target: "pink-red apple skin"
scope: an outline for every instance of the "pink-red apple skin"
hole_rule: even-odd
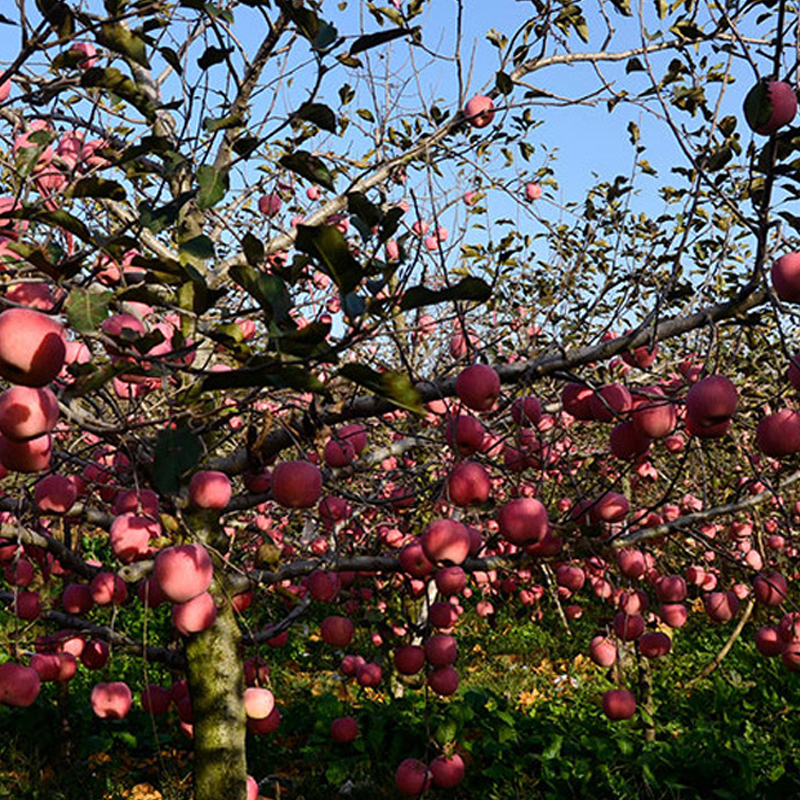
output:
[[[30,706],[37,698],[39,694],[41,681],[36,669],[9,661],[0,664],[0,703],[11,706],[24,707]]]
[[[616,689],[605,692],[602,699],[602,705],[603,711],[608,718],[612,720],[618,721],[632,718],[636,711],[636,700],[633,694],[627,689]]]
[[[447,665],[436,668],[429,674],[427,684],[433,691],[442,696],[451,696],[457,691],[459,684],[459,678],[457,670],[453,666]]]
[[[10,471],[25,473],[34,473],[43,471],[49,468],[52,454],[52,442],[50,434],[45,434],[36,438],[24,441],[14,441],[0,434],[0,464]]]
[[[91,693],[91,706],[96,716],[105,719],[121,719],[127,716],[132,704],[132,692],[125,682],[102,682],[95,685]]]
[[[355,630],[353,622],[348,618],[340,616],[329,616],[322,621],[321,628],[321,635],[324,642],[333,647],[342,648],[346,647],[352,642]]]
[[[462,757],[456,753],[450,756],[441,755],[432,760],[429,767],[432,778],[433,785],[439,788],[446,789],[451,789],[458,785],[463,779],[465,771],[465,767]]]
[[[52,390],[47,387],[14,386],[0,394],[0,432],[10,440],[21,441],[32,439],[52,431],[56,424],[59,413],[58,400]]]
[[[772,606],[778,606],[787,598],[788,588],[788,583],[785,577],[781,573],[774,571],[766,571],[756,577],[753,582],[753,586],[754,594],[758,602],[765,605]]]
[[[65,359],[66,349],[63,328],[57,321],[40,312],[25,308],[11,308],[0,313],[0,376],[14,384],[32,387],[41,387],[51,382],[61,370]]]
[[[518,498],[506,502],[502,507],[498,515],[498,522],[501,535],[513,544],[522,545],[532,544],[542,540],[547,533],[549,522],[547,511],[541,502],[533,498]]]
[[[782,458],[800,452],[800,413],[791,408],[784,408],[772,414],[768,414],[759,421],[756,431],[756,442],[759,448],[765,455],[775,458]]]
[[[401,762],[396,771],[395,781],[397,789],[403,794],[412,797],[420,796],[429,787],[431,780],[431,776],[427,766],[421,761],[409,758]]]
[[[668,635],[660,631],[651,631],[643,634],[639,640],[639,648],[642,655],[648,658],[656,658],[665,656],[671,651],[672,641]]]
[[[482,128],[490,125],[494,118],[494,105],[492,99],[486,96],[481,95],[477,95],[468,101],[464,108],[464,115],[469,125],[476,128]]]
[[[466,368],[458,375],[455,385],[456,394],[465,406],[476,411],[488,411],[495,405],[500,393],[500,379],[498,373],[490,366],[482,364],[475,364]]]
[[[317,503],[322,493],[322,474],[317,466],[309,462],[296,460],[277,463],[272,471],[272,491],[274,500],[281,505],[291,508],[309,508]]]
[[[783,255],[773,262],[771,270],[771,279],[774,290],[781,300],[792,303],[800,302],[800,252],[791,252]]]
[[[252,719],[263,719],[269,716],[275,706],[275,701],[273,693],[268,689],[261,687],[247,687],[244,693],[244,705],[246,716]]]
[[[330,731],[331,737],[334,742],[341,744],[349,743],[353,741],[357,738],[359,730],[357,720],[352,717],[340,717],[332,721]]]
[[[472,461],[463,461],[456,465],[448,477],[448,496],[453,504],[462,507],[473,505],[480,505],[488,500],[491,490],[491,480],[488,472],[483,465]]]
[[[755,640],[756,647],[761,654],[768,657],[775,657],[781,655],[785,650],[788,643],[781,638],[780,634],[776,628],[766,625],[760,628],[756,633]]]
[[[417,674],[424,668],[426,661],[425,650],[420,645],[405,645],[400,647],[395,651],[394,658],[395,667],[400,674],[407,675],[412,675]]]
[[[436,634],[426,640],[424,647],[424,651],[428,662],[436,667],[446,666],[454,663],[457,657],[457,646],[455,638],[448,634]]]
[[[470,536],[465,526],[456,520],[448,519],[438,519],[430,523],[423,533],[420,541],[425,555],[432,563],[441,563],[448,562],[455,565],[460,565],[465,561],[469,553],[470,543]]]
[[[172,702],[172,696],[169,690],[159,685],[154,684],[150,684],[142,690],[141,697],[141,703],[142,707],[146,712],[151,713],[155,716],[162,716],[167,713]]]
[[[172,605],[172,621],[175,628],[185,636],[201,632],[208,629],[215,623],[217,616],[217,607],[213,596],[208,592],[204,592],[185,602]]]
[[[200,470],[193,475],[189,485],[189,499],[198,508],[218,510],[225,509],[231,499],[232,487],[230,478],[223,472],[211,470]]]
[[[154,561],[154,574],[165,597],[173,603],[185,603],[207,591],[213,581],[213,563],[207,550],[201,544],[190,544],[171,547],[159,552]]]
[[[71,509],[77,499],[78,491],[76,484],[66,476],[54,473],[39,480],[34,487],[34,502],[40,514],[65,514]]]
[[[589,650],[589,656],[592,661],[599,666],[608,668],[617,662],[617,648],[612,639],[602,635],[597,635],[591,640]]]
[[[691,386],[686,398],[686,407],[687,423],[691,422],[696,429],[713,428],[725,425],[733,416],[738,406],[738,391],[730,379],[722,375],[713,375],[703,379]]]

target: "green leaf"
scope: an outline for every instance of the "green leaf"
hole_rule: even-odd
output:
[[[342,367],[339,371],[339,375],[365,388],[401,408],[420,414],[424,413],[424,408],[419,393],[410,381],[407,374],[393,371],[378,372],[363,364],[351,363]]]
[[[106,179],[96,176],[91,176],[86,178],[81,179],[67,189],[66,196],[76,198],[106,198],[121,202],[125,200],[127,195],[123,186],[115,181]]]
[[[336,117],[331,108],[324,104],[320,103],[306,102],[299,109],[292,114],[292,119],[310,122],[320,128],[332,133],[336,133]]]
[[[159,48],[159,52],[164,59],[175,71],[179,76],[183,76],[183,69],[178,54],[171,48],[165,46]]]
[[[210,209],[223,199],[229,188],[229,172],[228,168],[217,169],[211,165],[203,165],[198,168],[196,175],[199,187],[197,198],[197,206],[202,210]]]
[[[335,226],[318,226],[312,227],[301,224],[297,226],[296,248],[314,259],[322,271],[329,275],[344,295],[356,288],[363,276],[362,266],[354,257],[344,236]]]
[[[104,320],[108,317],[109,309],[109,304],[113,296],[111,291],[96,292],[81,288],[75,288],[70,291],[65,303],[65,311],[70,328],[81,333],[96,332]]]
[[[347,196],[349,214],[360,218],[365,224],[370,229],[381,222],[382,216],[380,209],[368,200],[364,194],[356,192],[350,192]]]
[[[250,266],[256,267],[264,261],[265,255],[264,243],[252,234],[248,232],[242,239],[242,246],[243,252],[247,261]]]
[[[67,3],[62,0],[36,0],[36,5],[42,16],[56,32],[60,40],[66,40],[73,36],[74,32],[74,15]]]
[[[299,150],[281,157],[279,164],[286,169],[297,174],[313,183],[316,183],[330,190],[335,190],[334,181],[332,174],[322,160],[306,151]]]
[[[312,358],[330,360],[332,349],[326,340],[331,328],[331,323],[314,322],[302,327],[281,336],[277,342],[280,352],[305,359]],[[333,361],[337,360],[334,356]]]
[[[412,29],[402,28],[391,29],[393,30],[380,31],[375,33],[363,35],[356,39],[349,51],[349,56],[354,56],[360,53],[378,46],[381,46],[393,40],[407,35],[412,33]]]
[[[209,46],[202,55],[197,60],[197,64],[202,70],[206,70],[215,65],[224,62],[233,51],[232,47],[221,48],[214,46]]]
[[[632,16],[630,0],[612,0],[612,3],[618,12],[625,16]]]
[[[242,113],[237,113],[221,118],[204,118],[203,125],[207,131],[212,132],[219,130],[223,130],[232,128],[241,127],[243,121],[243,117]]]
[[[104,68],[92,67],[84,72],[81,78],[81,86],[88,89],[97,88],[113,93],[134,106],[151,122],[155,119],[156,106],[148,94],[141,89],[134,81],[127,77],[118,69],[111,67]]]
[[[512,93],[514,88],[513,82],[510,76],[502,71],[496,72],[496,86],[499,92],[504,95],[508,95]]]
[[[410,310],[421,307],[458,300],[464,300],[480,302],[485,302],[491,295],[491,287],[479,277],[466,277],[454,286],[440,290],[432,290],[422,286],[412,287],[405,292],[400,303],[400,309],[405,310]]]
[[[269,318],[282,327],[290,320],[289,313],[292,307],[292,301],[284,281],[277,277],[243,265],[234,265],[229,273],[233,280],[257,301]]]
[[[95,239],[82,221],[63,210],[59,209],[52,211],[40,208],[26,207],[4,214],[8,217],[23,219],[68,231],[87,243],[96,246]]]
[[[206,235],[202,234],[180,244],[180,250],[194,257],[205,260],[213,259],[215,256],[214,242]]]
[[[96,35],[98,43],[130,59],[148,70],[150,66],[145,49],[145,42],[141,36],[131,31],[124,23],[105,23],[96,31]]]
[[[627,74],[638,71],[644,71],[645,67],[639,59],[635,57],[629,59],[626,63],[625,70]]]
[[[182,475],[197,465],[202,454],[202,446],[198,437],[192,432],[185,428],[162,428],[157,433],[152,469],[153,482],[158,490],[164,494],[175,494],[179,491]]]

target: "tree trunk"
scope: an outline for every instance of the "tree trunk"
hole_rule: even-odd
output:
[[[243,701],[244,684],[242,663],[239,652],[240,634],[230,604],[226,603],[212,628],[188,638],[185,646],[189,687],[192,701],[194,733],[194,754],[195,800],[246,800],[246,780],[247,774],[245,750],[246,722]]]

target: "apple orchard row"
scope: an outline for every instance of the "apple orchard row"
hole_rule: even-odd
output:
[[[241,496],[259,495],[260,527],[277,549],[276,564],[302,558],[309,566],[296,572],[299,583],[259,568],[253,559],[267,538],[254,542],[246,569],[252,584],[277,585],[319,603],[342,605],[321,623],[321,640],[339,652],[353,647],[360,601],[351,590],[355,573],[346,565],[352,541],[379,541],[377,555],[397,556],[380,568],[377,580],[401,580],[416,597],[429,599],[426,637],[414,642],[402,620],[395,624],[391,666],[402,676],[424,675],[429,688],[445,698],[458,691],[456,628],[465,600],[478,593],[477,613],[491,616],[494,596],[509,595],[535,611],[547,590],[535,580],[542,563],[553,567],[558,599],[568,619],[582,615],[581,596],[607,603],[609,625],[588,644],[591,659],[605,669],[617,663],[620,643],[635,642],[642,656],[656,660],[671,652],[671,632],[686,624],[691,597],[702,597],[707,617],[719,624],[735,619],[743,599],[752,595],[773,617],[756,631],[755,647],[794,670],[800,668],[800,613],[788,611],[787,598],[797,550],[785,536],[780,496],[761,536],[750,519],[732,521],[726,530],[712,521],[702,523],[698,560],[681,574],[660,568],[661,539],[637,548],[635,537],[703,509],[694,495],[650,507],[617,490],[621,470],[630,478],[631,494],[658,476],[650,455],[679,457],[699,441],[725,440],[734,425],[740,398],[734,381],[722,374],[706,375],[701,362],[687,358],[680,374],[639,382],[657,362],[658,346],[628,352],[614,368],[630,380],[603,384],[564,382],[559,399],[544,403],[535,396],[503,398],[499,373],[488,364],[472,363],[457,374],[455,396],[428,403],[425,431],[450,450],[433,505],[437,514],[417,537],[406,511],[418,500],[415,489],[386,483],[384,496],[372,508],[335,492],[339,476],[356,476],[377,447],[374,428],[354,422],[337,428],[316,452],[241,477]],[[174,629],[185,638],[211,627],[224,601],[245,614],[253,597],[249,588],[227,600],[212,592],[215,574],[228,568],[227,556],[195,542],[172,542],[159,521],[164,507],[236,515],[232,476],[216,469],[199,469],[191,476],[186,497],[163,498],[149,488],[124,488],[131,479],[130,462],[122,451],[103,446],[76,471],[73,459],[56,448],[70,438],[72,420],[62,421],[59,401],[75,374],[69,367],[91,358],[132,367],[115,378],[120,401],[139,414],[134,395],[145,384],[136,370],[163,360],[176,369],[192,363],[192,347],[175,351],[173,323],[157,314],[112,314],[102,322],[97,351],[93,353],[61,325],[38,284],[24,284],[6,299],[17,305],[0,313],[0,376],[12,385],[0,395],[0,464],[5,473],[34,474],[30,504],[20,516],[32,533],[14,539],[15,516],[7,512],[0,556],[11,592],[9,609],[27,623],[45,614],[61,577],[60,607],[77,620],[96,607],[129,603],[129,587],[148,608],[169,603]],[[0,664],[0,702],[24,707],[36,701],[42,681],[69,681],[79,668],[102,670],[110,656],[107,642],[73,630],[38,638],[27,664],[17,659]],[[58,518],[75,519],[93,504],[108,517],[108,543],[117,563],[72,570],[69,554],[56,560],[37,543],[36,534],[47,537]],[[760,418],[754,437],[767,466],[800,453],[800,414],[789,406]],[[410,758],[397,768],[397,785],[407,795],[419,794],[429,785],[454,786],[464,773],[459,755],[440,754],[428,765]],[[275,731],[280,720],[265,665],[252,658],[247,663],[244,702],[251,732]],[[191,733],[191,700],[184,680],[167,687],[149,685],[141,692],[142,707],[158,716],[174,706],[186,731]],[[91,693],[92,708],[100,718],[121,719],[131,710],[132,692],[124,682],[99,682]],[[603,478],[612,486],[589,496],[567,490],[590,442],[604,454]],[[788,253],[775,260],[771,275],[774,292],[783,302],[800,303],[800,253]],[[754,129],[767,136],[786,123],[792,100],[768,84],[769,117],[760,119],[762,98],[751,101]],[[381,686],[390,667],[349,653],[341,660],[341,672],[364,688]],[[634,694],[622,685],[603,694],[602,707],[609,719],[629,719],[637,712]],[[490,125],[493,111],[490,98],[477,97],[464,110],[473,127]],[[293,534],[292,521],[315,508],[323,530],[307,541]],[[358,737],[357,720],[343,716],[331,725],[332,739],[344,744]],[[575,539],[586,531],[595,536],[601,555],[570,556]],[[139,354],[132,346],[157,329],[164,341]],[[462,332],[451,341],[451,356],[462,359],[468,352]],[[800,392],[800,360],[788,365],[788,382]],[[23,228],[5,217],[5,242],[16,241]],[[259,207],[265,216],[278,213],[277,199],[266,195]],[[129,586],[118,570],[133,564],[141,568]],[[259,640],[278,646],[287,636],[266,630]],[[559,485],[560,498],[540,491],[550,481]],[[526,199],[536,200],[541,189],[528,186]],[[391,454],[373,468],[400,463]],[[345,554],[340,564],[333,557],[332,542]],[[730,568],[717,568],[716,559],[722,555]],[[1,207],[8,214],[16,203],[12,198]],[[614,549],[627,536],[635,544]]]

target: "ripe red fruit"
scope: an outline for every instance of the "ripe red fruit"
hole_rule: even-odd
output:
[[[141,693],[141,703],[142,707],[146,712],[151,713],[155,716],[161,716],[166,714],[172,701],[172,696],[169,690],[161,686],[153,684],[149,684]]]
[[[590,387],[579,383],[570,382],[565,385],[562,390],[562,403],[564,410],[576,419],[587,421],[593,419],[591,407],[591,402],[594,392]]]
[[[528,183],[525,187],[525,196],[527,200],[532,201],[540,198],[542,194],[542,187],[537,183]]]
[[[636,700],[633,694],[627,689],[616,689],[605,692],[602,699],[602,705],[603,711],[608,718],[615,721],[629,719],[634,716],[636,709]]]
[[[174,604],[172,608],[172,622],[175,628],[182,634],[186,636],[206,630],[213,625],[217,617],[217,610],[214,598],[210,593],[205,592],[184,603]]]
[[[436,667],[451,665],[455,662],[457,655],[457,646],[455,638],[448,634],[435,634],[426,641],[424,647],[425,654],[429,663]]]
[[[65,476],[57,474],[50,474],[37,482],[34,488],[34,502],[40,514],[54,513],[59,514],[65,514],[71,509],[77,498],[78,491],[74,482]]]
[[[452,603],[446,602],[436,602],[430,607],[429,618],[431,623],[435,628],[444,629],[452,628],[456,624],[458,617],[458,609]]]
[[[122,719],[129,713],[132,703],[132,697],[131,690],[125,682],[102,682],[95,685],[91,693],[91,705],[94,712],[98,717],[106,719]]]
[[[395,651],[394,658],[395,666],[399,673],[405,675],[413,675],[419,673],[423,668],[426,661],[425,650],[420,645],[405,645],[400,647]]]
[[[15,384],[33,387],[41,387],[51,382],[60,372],[65,360],[66,350],[63,328],[58,322],[43,313],[25,308],[11,308],[0,313],[0,376]]]
[[[459,415],[448,419],[445,430],[445,436],[449,446],[463,456],[469,456],[482,449],[485,438],[485,430],[481,421],[470,415]]]
[[[614,619],[614,631],[618,639],[625,641],[632,641],[638,639],[644,631],[645,625],[644,618],[638,614],[630,614],[623,612],[619,612]]]
[[[688,612],[685,606],[680,603],[665,603],[660,606],[659,615],[663,622],[671,628],[680,628],[686,623],[688,616]]]
[[[655,658],[667,655],[671,650],[672,641],[667,634],[659,631],[652,631],[643,634],[639,640],[639,648],[642,655],[649,658]]]
[[[42,682],[67,682],[73,678],[77,670],[77,660],[72,653],[36,653],[31,657],[30,667],[36,670]]]
[[[463,778],[465,770],[463,759],[457,753],[449,757],[442,755],[435,758],[430,764],[430,771],[434,786],[441,788],[452,788],[459,784]]]
[[[749,91],[745,99],[744,106],[745,116],[748,124],[754,132],[764,135],[771,135],[779,129],[793,120],[797,111],[797,97],[794,87],[785,82],[762,80]]]
[[[30,706],[37,699],[40,689],[40,677],[36,670],[30,667],[8,661],[0,665],[0,703],[11,706],[24,707]]]
[[[738,405],[738,391],[730,379],[722,375],[713,375],[700,380],[691,387],[686,397],[686,407],[687,423],[691,423],[692,430],[700,432],[704,429],[714,429],[723,427],[733,417]]]
[[[609,442],[611,453],[620,460],[633,461],[648,451],[651,444],[651,438],[643,433],[630,421],[625,421],[615,425],[610,434]]]
[[[461,507],[481,504],[487,501],[491,490],[491,483],[488,471],[481,464],[470,461],[463,461],[456,465],[448,477],[448,496],[453,504]]]
[[[787,646],[787,642],[782,639],[779,632],[776,628],[769,626],[762,626],[757,632],[755,636],[755,641],[756,647],[761,654],[768,657],[773,657],[781,655],[785,650]]]
[[[55,426],[59,414],[58,401],[54,393],[47,387],[39,388],[24,386],[15,386],[0,394],[0,432],[10,440],[21,441],[34,438],[50,432]]]
[[[740,606],[738,598],[733,592],[712,592],[704,597],[705,608],[708,615],[713,621],[722,623],[730,621],[738,612]]]
[[[247,717],[251,719],[265,719],[273,710],[275,706],[275,700],[272,692],[266,688],[258,687],[247,687],[244,693],[244,708]]]
[[[442,567],[436,571],[435,578],[436,587],[441,594],[446,597],[450,597],[462,593],[466,586],[466,574],[460,566]]]
[[[657,598],[663,603],[677,603],[681,602],[686,598],[687,592],[687,587],[685,579],[681,576],[677,575],[666,575],[658,579],[655,586]]]
[[[759,448],[765,455],[775,458],[779,458],[800,452],[800,413],[792,409],[784,408],[761,419],[757,426],[756,439]]]
[[[207,591],[213,579],[213,563],[207,550],[200,543],[170,547],[158,553],[154,563],[154,573],[163,595],[173,603],[185,603]]]
[[[634,426],[641,434],[654,439],[666,438],[675,428],[677,421],[677,413],[673,404],[667,400],[662,390],[657,387],[647,387],[646,391],[649,397],[637,399],[632,412],[631,419]],[[653,395],[665,398],[659,399]]]
[[[422,535],[420,540],[425,556],[433,563],[449,562],[455,565],[462,564],[468,556],[470,547],[470,538],[469,533],[464,525],[456,520],[448,519],[437,519],[428,525]]]
[[[457,691],[459,683],[458,671],[453,667],[449,665],[435,668],[430,674],[427,682],[429,687],[438,694],[444,696],[451,696]]]
[[[511,416],[515,423],[523,427],[537,426],[540,422],[542,417],[542,406],[540,401],[533,397],[527,396],[523,398],[518,398],[512,403],[511,410]]]
[[[396,784],[397,788],[402,794],[414,797],[421,795],[429,787],[431,780],[431,776],[426,765],[421,761],[414,759],[405,759],[398,767],[396,773]]]
[[[324,642],[329,645],[334,647],[341,648],[347,647],[353,640],[355,628],[353,623],[350,619],[340,616],[329,616],[321,623],[321,635]]]
[[[647,569],[647,565],[644,553],[636,549],[621,549],[617,555],[617,560],[620,571],[625,577],[632,578],[637,578],[643,575]]]
[[[13,441],[0,434],[0,464],[8,470],[25,473],[41,472],[49,467],[52,453],[52,443],[50,435],[46,434],[26,441]]]
[[[353,741],[357,738],[359,730],[357,720],[352,717],[340,717],[332,721],[330,728],[331,737],[335,743],[348,743]]]
[[[414,540],[405,546],[399,555],[398,559],[405,572],[416,578],[421,578],[429,574],[433,571],[434,565],[427,557],[420,541]]]
[[[369,662],[359,665],[356,671],[356,680],[358,684],[364,687],[376,687],[381,683],[382,677],[382,672],[381,668],[378,664]]]
[[[593,662],[602,667],[610,667],[617,661],[617,648],[615,643],[607,637],[601,635],[597,635],[591,640],[589,648],[589,657]]]
[[[222,510],[228,505],[232,492],[231,480],[225,473],[211,470],[202,470],[197,472],[192,476],[189,486],[189,499],[197,508]]]
[[[781,573],[774,571],[769,571],[763,573],[755,578],[753,582],[753,589],[757,601],[765,605],[774,606],[780,605],[787,598],[788,587],[787,580]]]
[[[632,408],[632,399],[630,393],[626,387],[618,383],[613,383],[602,387],[599,391],[592,394],[589,402],[591,415],[594,420],[607,423],[614,421],[619,416],[624,414]]]
[[[500,510],[498,517],[500,532],[506,539],[514,544],[522,545],[531,544],[542,540],[547,533],[549,521],[546,509],[540,501],[532,498],[517,498],[504,504]]]
[[[498,374],[492,367],[482,364],[475,364],[461,371],[455,382],[456,394],[465,406],[477,411],[487,411],[495,405],[500,393],[500,379]]]
[[[488,126],[493,121],[494,115],[494,108],[492,99],[486,96],[481,95],[477,95],[468,101],[464,108],[464,115],[469,125],[476,128],[482,128]]]
[[[291,508],[309,508],[318,502],[322,492],[322,474],[317,466],[307,461],[297,460],[278,463],[274,468],[272,474],[272,491],[274,500],[284,506]]]

